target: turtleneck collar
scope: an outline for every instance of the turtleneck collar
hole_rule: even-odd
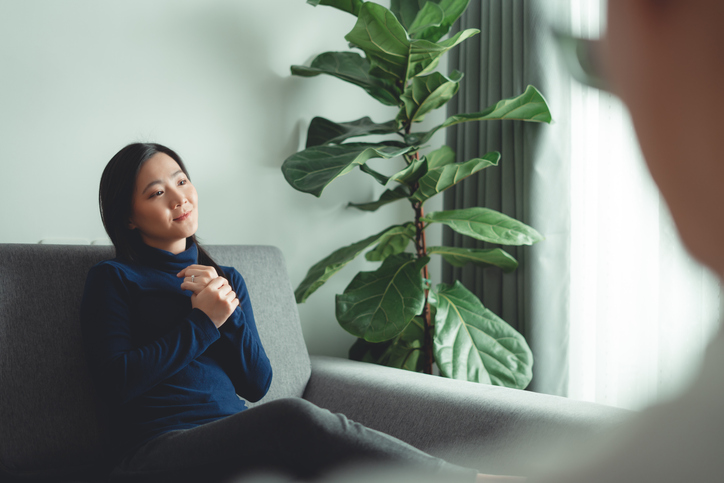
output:
[[[193,242],[189,240],[187,243],[187,249],[179,254],[174,254],[170,252],[149,246],[142,242],[137,245],[137,252],[140,260],[139,261],[154,268],[166,271],[177,272],[190,265],[198,263],[198,252],[197,245]]]

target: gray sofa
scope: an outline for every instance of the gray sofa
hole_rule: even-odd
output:
[[[260,334],[274,369],[274,379],[268,394],[259,404],[282,397],[301,397],[367,425],[390,434],[424,450],[459,464],[477,465],[484,472],[506,472],[519,455],[527,455],[558,437],[592,438],[608,426],[626,417],[625,411],[540,394],[457,381],[329,357],[309,356],[304,342],[293,292],[281,252],[271,246],[208,246],[208,250],[220,264],[235,266],[247,281]],[[104,481],[107,468],[104,446],[107,413],[93,390],[82,347],[78,311],[86,274],[91,265],[113,256],[112,247],[15,244],[0,244],[0,481]]]

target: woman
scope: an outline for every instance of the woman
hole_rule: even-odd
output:
[[[389,436],[367,428],[300,399],[276,400],[248,410],[243,400],[258,401],[268,392],[273,371],[258,335],[244,278],[232,267],[219,267],[198,244],[195,235],[198,225],[198,197],[180,157],[166,146],[139,143],[126,146],[113,157],[103,172],[100,188],[100,207],[104,226],[116,249],[116,258],[95,265],[88,274],[81,312],[86,348],[96,383],[112,410],[111,444],[118,463],[111,477],[117,481],[213,481],[240,474],[262,471],[284,472],[296,478],[309,479],[344,465],[378,462],[407,464],[424,471],[436,471],[471,481],[485,476],[437,459]]]

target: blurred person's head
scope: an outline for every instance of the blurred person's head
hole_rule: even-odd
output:
[[[608,0],[608,28],[603,44],[603,66],[611,90],[627,104],[648,166],[670,209],[683,241],[693,255],[720,275],[724,275],[724,221],[724,99],[721,90],[724,85],[724,0]]]

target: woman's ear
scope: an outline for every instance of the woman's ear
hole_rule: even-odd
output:
[[[133,222],[131,219],[129,219],[127,225],[130,231],[131,230],[135,230],[137,227]]]

